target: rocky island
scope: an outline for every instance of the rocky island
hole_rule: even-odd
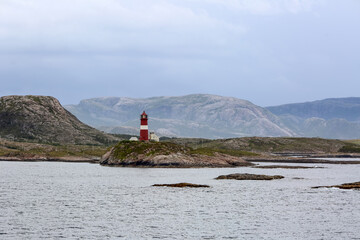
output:
[[[189,147],[185,147],[177,144],[165,142],[141,142],[121,141],[101,158],[100,164],[111,166],[126,166],[149,167],[227,167],[250,166],[254,164],[248,162],[237,156],[233,156],[215,151],[203,151],[195,150]]]
[[[325,186],[321,186],[313,187],[314,189],[319,188],[331,188],[348,189],[353,189],[360,190],[360,182],[355,182],[353,183],[346,183],[339,185]]]
[[[279,175],[270,176],[268,175],[262,175],[243,173],[244,174],[238,173],[234,173],[236,174],[222,175],[221,175],[214,179],[219,180],[227,179],[240,180],[269,180],[280,179],[284,178],[283,176]]]

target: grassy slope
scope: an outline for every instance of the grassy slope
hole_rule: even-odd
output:
[[[197,139],[167,139],[166,141],[173,142],[191,147],[195,149],[202,148],[243,151],[259,153],[278,153],[282,152],[284,153],[288,152],[319,153],[333,153],[337,152],[344,147],[349,148],[359,147],[351,142],[317,138],[283,138],[261,137],[244,137],[246,138],[222,139],[217,140]]]
[[[345,146],[340,149],[340,152],[349,153],[360,153],[360,140],[348,140],[344,141],[348,143],[349,144]]]
[[[152,143],[150,148],[146,147],[143,143],[124,141],[118,144],[116,155],[121,159],[134,152],[138,154],[144,151],[147,155],[160,154],[168,154],[174,152],[185,152],[191,154],[196,154],[212,156],[217,152],[234,156],[253,156],[259,153],[280,152],[311,152],[316,153],[321,152],[325,153],[346,152],[360,153],[360,140],[351,140],[347,141],[320,139],[316,138],[261,138],[256,137],[252,138],[243,138],[215,140],[199,139],[166,139],[171,142]],[[37,156],[53,158],[64,157],[83,157],[87,158],[100,157],[107,152],[110,148],[109,146],[70,145],[55,145],[43,144],[20,142],[16,142],[0,139],[0,156],[11,157],[32,157]]]
[[[210,156],[214,156],[216,152],[217,153],[220,153],[238,157],[249,156],[256,156],[259,154],[251,152],[239,150],[227,149],[209,148],[195,148],[197,149],[192,149],[191,152],[193,154],[197,154]]]
[[[347,140],[344,142],[352,143],[358,145],[360,145],[360,139],[355,139],[353,140]]]
[[[109,147],[103,146],[76,145],[53,145],[32,143],[20,142],[14,142],[6,140],[0,139],[0,156],[7,157],[32,157],[37,156],[53,158],[64,157],[83,157],[87,158],[96,157],[100,157],[109,150]]]
[[[118,159],[124,159],[131,158],[135,157],[140,154],[144,154],[145,156],[160,155],[168,155],[172,153],[177,153],[179,152],[191,155],[194,154],[204,155],[211,156],[215,156],[215,153],[219,153],[226,154],[239,157],[244,156],[254,156],[258,154],[250,152],[245,151],[224,149],[206,148],[200,148],[194,149],[190,147],[177,144],[169,142],[148,142],[146,143],[142,142],[120,141],[115,147],[114,153],[114,157]]]
[[[140,142],[124,141],[120,141],[115,147],[113,155],[117,159],[124,159],[136,157],[137,155],[144,154],[145,156],[158,155],[168,155],[172,153],[182,152],[183,153],[189,152],[190,150],[189,148],[185,148],[179,145],[173,143],[163,142]]]

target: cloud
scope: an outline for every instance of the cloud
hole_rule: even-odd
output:
[[[0,5],[0,54],[82,54],[119,55],[132,57],[145,56],[176,56],[180,57],[187,56],[195,57],[218,56],[228,55],[231,51],[228,46],[241,47],[239,43],[249,30],[249,26],[244,23],[241,17],[244,14],[267,15],[308,11],[322,0],[198,0],[100,0],[1,0]]]
[[[262,15],[271,15],[289,13],[293,14],[302,12],[306,11],[310,11],[316,6],[320,4],[324,4],[324,0],[186,0],[192,2],[194,1],[217,5],[219,6],[223,6],[230,10],[238,12],[243,12],[251,14]]]
[[[0,50],[6,52],[111,52],[131,50],[135,52],[141,50],[175,48],[185,48],[191,46],[195,48],[201,48],[207,46],[219,47],[226,45],[234,35],[239,36],[247,30],[243,26],[212,17],[206,10],[199,10],[170,1],[126,0],[119,1],[115,0],[65,0],[59,1],[39,0],[35,1],[13,0],[0,2],[0,38],[2,42]]]

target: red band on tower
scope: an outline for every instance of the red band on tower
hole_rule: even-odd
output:
[[[148,116],[145,112],[145,110],[140,116],[141,123],[140,130],[140,141],[147,141],[149,140],[148,129]]]

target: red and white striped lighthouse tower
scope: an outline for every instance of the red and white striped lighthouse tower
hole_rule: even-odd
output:
[[[148,116],[145,112],[145,110],[140,116],[141,123],[140,130],[140,141],[147,141],[149,140],[148,129]]]

